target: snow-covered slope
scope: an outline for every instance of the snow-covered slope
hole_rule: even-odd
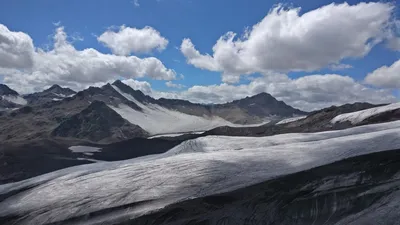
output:
[[[26,105],[27,103],[27,101],[23,98],[19,96],[9,95],[5,95],[0,97],[2,98],[2,99],[16,104],[19,105]]]
[[[132,96],[122,91],[114,85],[112,85],[114,89],[127,99],[133,102],[142,109],[142,111],[138,111],[124,104],[121,104],[116,107],[109,105],[110,109],[111,108],[131,123],[139,126],[153,135],[159,134],[180,133],[198,131],[205,131],[221,126],[234,126],[236,125],[219,117],[202,117],[185,114],[177,111],[170,110],[159,105],[150,103],[145,104],[138,101]]]
[[[108,224],[129,219],[183,200],[229,191],[264,181],[275,177],[300,171],[359,155],[400,148],[400,121],[388,123],[364,126],[345,130],[303,134],[289,134],[266,137],[205,137],[185,142],[164,154],[112,163],[100,163],[69,168],[20,182],[0,186],[0,195],[9,194],[9,198],[0,203],[0,217],[10,217],[24,215],[17,224],[39,224],[64,221],[73,217],[83,216],[108,209],[92,216],[89,220],[84,220],[80,224]]]
[[[280,121],[277,123],[276,123],[277,125],[282,124],[284,124],[296,121],[302,119],[306,118],[308,116],[301,116],[299,117],[295,117],[284,119]]]
[[[395,104],[391,104],[379,107],[372,108],[360,111],[350,113],[342,114],[337,116],[331,120],[331,123],[337,123],[349,121],[350,122],[354,125],[359,123],[372,116],[389,111],[400,109],[400,103],[393,103]]]

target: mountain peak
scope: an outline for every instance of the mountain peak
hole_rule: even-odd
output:
[[[61,94],[67,96],[71,95],[76,93],[76,92],[69,88],[64,88],[58,85],[59,84],[55,84],[53,85],[49,88],[43,91],[44,93],[48,93],[48,92],[52,93]]]
[[[50,88],[46,89],[48,90],[61,89],[63,88],[57,84],[52,85]]]
[[[115,80],[112,84],[113,85],[117,85],[115,86],[120,85],[126,85],[120,80]]]
[[[0,84],[0,95],[15,95],[13,96],[19,95],[18,92],[15,91],[10,88],[6,85],[4,84]]]
[[[273,96],[268,93],[264,92],[261,92],[261,93],[254,95],[248,98],[266,98],[275,99]]]
[[[137,100],[141,102],[155,102],[155,101],[152,97],[145,95],[142,91],[133,89],[132,87],[124,83],[120,80],[116,80],[112,85],[116,86],[118,88],[122,91],[132,96]]]

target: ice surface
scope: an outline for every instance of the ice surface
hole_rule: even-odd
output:
[[[80,153],[87,153],[100,152],[101,148],[94,147],[88,146],[72,146],[68,148],[70,149],[69,150],[73,151],[71,152]]]
[[[65,169],[23,181],[0,186],[0,195],[18,190],[22,191],[0,203],[0,216],[25,215],[19,224],[37,224],[55,222],[101,210],[131,204],[138,203],[138,205],[128,209],[111,211],[106,215],[95,218],[98,223],[109,224],[122,218],[133,218],[182,200],[204,196],[233,190],[268,180],[275,177],[308,169],[358,155],[387,150],[400,149],[400,121],[388,123],[362,126],[345,130],[302,134],[288,134],[265,137],[234,137],[210,136],[187,141],[163,154],[116,162],[102,162]],[[81,224],[91,224],[93,220],[85,220]]]
[[[156,104],[143,104],[135,99],[132,95],[122,92],[117,86],[112,85],[114,89],[122,95],[128,100],[132,101],[142,109],[142,111],[138,111],[124,104],[121,104],[116,107],[109,105],[109,107],[115,111],[131,123],[139,126],[153,135],[164,134],[206,131],[221,126],[243,126],[241,125],[234,124],[219,117],[208,117],[206,116],[202,117],[191,115],[168,109]],[[259,124],[252,126],[258,126]]]
[[[390,104],[385,106],[377,107],[359,111],[343,114],[337,116],[331,120],[331,123],[345,122],[348,121],[352,123],[354,125],[359,123],[370,117],[381,113],[398,109],[400,109],[400,103],[393,103],[395,104]]]
[[[23,98],[19,96],[9,95],[0,96],[3,98],[1,99],[3,99],[10,102],[20,105],[26,105],[27,103],[27,101]]]
[[[295,117],[284,119],[280,121],[277,123],[275,124],[284,124],[296,121],[302,119],[306,118],[308,116],[301,116],[299,117]]]

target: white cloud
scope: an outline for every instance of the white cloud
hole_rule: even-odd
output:
[[[371,73],[367,75],[366,79],[365,77],[365,82],[372,85],[379,87],[388,88],[399,88],[400,90],[400,60],[399,60],[395,62],[390,66],[384,66],[377,69]]]
[[[331,66],[330,64],[330,69],[334,71],[343,70],[353,68],[353,66],[348,64],[332,64]]]
[[[111,49],[114,54],[121,55],[129,55],[132,53],[149,53],[153,50],[156,49],[160,51],[164,50],[168,44],[168,40],[162,36],[158,31],[151,27],[146,27],[142,29],[133,28],[124,26],[121,26],[117,32],[110,29],[105,32],[98,37],[98,41],[103,43],[106,46]]]
[[[288,9],[278,6],[270,11],[259,23],[246,30],[240,39],[235,33],[229,32],[220,38],[212,48],[213,55],[201,54],[195,47],[190,39],[184,39],[180,49],[189,64],[201,69],[223,72],[223,82],[237,82],[240,75],[259,72],[264,73],[270,71],[314,71],[332,64],[338,64],[342,59],[362,57],[366,55],[374,45],[384,40],[390,28],[391,16],[395,7],[390,3],[373,2],[369,3],[360,3],[356,5],[340,4],[330,4],[300,15],[300,8]]]
[[[400,20],[395,20],[393,23],[393,29],[388,32],[388,36],[387,39],[388,39],[387,43],[387,47],[395,51],[400,51],[400,36],[399,38],[400,32]]]
[[[167,87],[181,89],[187,86],[185,86],[185,85],[173,83],[172,81],[168,81],[165,83]]]
[[[148,95],[152,95],[152,91],[153,92],[150,84],[146,81],[140,81],[132,79],[125,79],[127,80],[122,80],[123,83],[129,86],[133,89],[135,90],[139,90],[143,92],[144,94]]]
[[[128,78],[138,78],[147,76],[153,79],[162,80],[171,80],[176,78],[176,72],[166,68],[161,61],[153,57],[143,58],[139,58],[135,56],[120,56],[109,54],[104,54],[96,50],[91,48],[80,50],[75,49],[73,45],[67,41],[67,35],[62,27],[56,29],[54,36],[54,46],[52,50],[48,51],[38,48],[35,51],[31,45],[32,41],[28,35],[20,32],[9,32],[3,25],[1,35],[0,40],[6,40],[7,45],[0,45],[0,57],[2,58],[10,54],[15,55],[12,61],[8,60],[4,61],[0,60],[0,74],[4,75],[4,82],[23,93],[41,90],[44,86],[56,83],[65,86],[78,89],[94,83],[106,82],[121,77]],[[22,40],[17,41],[17,37]]]
[[[13,32],[9,30],[5,25],[0,24],[0,67],[7,68],[11,68],[15,67],[22,68],[31,67],[33,64],[33,54],[34,48],[32,39],[24,33],[20,32]]]
[[[140,5],[139,0],[133,0],[133,3],[135,7],[140,7]]]

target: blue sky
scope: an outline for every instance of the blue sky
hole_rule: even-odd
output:
[[[153,57],[158,59],[169,69],[173,69],[177,75],[183,74],[185,78],[172,81],[187,86],[182,91],[166,86],[165,80],[155,80],[147,76],[135,78],[139,81],[147,81],[153,90],[160,92],[174,92],[183,91],[195,85],[201,86],[218,85],[222,83],[221,77],[222,71],[214,71],[186,62],[187,58],[181,51],[180,47],[184,38],[189,38],[201,54],[213,54],[212,48],[220,37],[229,31],[242,35],[246,27],[251,27],[259,22],[278,4],[283,4],[288,8],[302,7],[299,16],[310,11],[315,10],[331,3],[330,1],[318,1],[314,0],[300,1],[272,1],[258,0],[246,1],[232,0],[228,2],[219,0],[138,0],[139,7],[131,0],[112,1],[108,0],[80,0],[58,1],[43,0],[33,1],[13,0],[15,1],[1,1],[0,6],[0,23],[7,27],[11,31],[20,31],[30,36],[35,47],[45,49],[53,44],[53,37],[56,27],[54,23],[59,22],[64,28],[65,33],[70,36],[80,36],[83,40],[74,40],[72,44],[78,51],[92,47],[102,53],[113,54],[110,49],[98,41],[97,37],[111,27],[124,25],[128,27],[141,29],[148,25],[158,31],[160,35],[168,40],[168,44],[164,51],[153,51],[149,54],[132,53],[140,58]],[[331,70],[329,65],[311,71],[291,70],[283,72],[291,79],[296,79],[304,76],[318,74],[333,74],[349,76],[371,89],[382,88],[391,93],[397,93],[397,88],[376,87],[363,81],[367,74],[383,66],[390,66],[400,58],[400,52],[387,48],[385,40],[377,44],[365,55],[357,58],[347,57],[339,59],[339,64],[350,64],[352,68],[340,70]],[[395,7],[391,20],[398,19],[399,11],[395,1],[382,4],[390,4]],[[249,76],[240,76],[239,81],[231,85],[250,84]],[[256,71],[251,77],[265,76]],[[360,1],[346,1],[351,5],[356,5]],[[8,74],[2,74],[5,78]]]

